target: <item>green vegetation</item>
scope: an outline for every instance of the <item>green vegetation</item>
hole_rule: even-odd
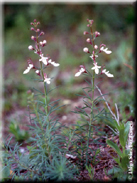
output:
[[[133,93],[134,89],[133,80],[135,74],[133,64],[133,35],[128,33],[133,32],[134,16],[131,12],[132,6],[117,6],[103,5],[104,10],[109,8],[109,11],[103,11],[101,6],[97,5],[74,5],[70,4],[54,5],[23,5],[23,8],[16,4],[14,5],[5,5],[5,51],[5,71],[4,75],[5,81],[3,93],[4,93],[5,103],[3,110],[7,115],[21,108],[28,107],[29,119],[28,131],[20,128],[16,119],[10,119],[9,130],[14,136],[15,140],[19,142],[11,146],[11,139],[7,138],[3,145],[4,151],[2,163],[4,165],[8,175],[4,174],[4,180],[8,177],[17,180],[23,179],[42,180],[76,180],[82,177],[81,172],[86,170],[90,179],[94,180],[94,176],[96,172],[96,165],[102,161],[102,152],[101,148],[105,149],[106,145],[115,151],[113,164],[114,168],[109,170],[108,174],[113,174],[121,180],[116,173],[122,173],[125,180],[128,169],[129,161],[127,145],[130,122],[129,118],[134,117],[134,97]],[[83,57],[83,49],[86,45],[85,41],[88,37],[88,34],[82,40],[83,32],[85,29],[85,17],[91,17],[91,10],[95,21],[94,30],[102,30],[100,42],[110,46],[109,48],[112,52],[112,56],[103,54],[101,59],[95,62],[95,52],[92,52],[94,62],[94,66],[91,71],[91,61],[87,55]],[[41,22],[40,29],[47,33],[44,36],[49,45],[42,49],[43,56],[34,54],[32,50],[30,53],[27,47],[31,44],[28,40],[30,34],[28,26],[30,21],[35,17],[33,25],[36,31],[38,24],[36,20]],[[62,116],[70,111],[69,106],[60,105],[73,103],[75,99],[77,102],[79,98],[83,98],[83,104],[77,106],[72,115],[79,115],[76,121],[71,121],[69,127],[62,123],[61,118],[58,119],[58,115]],[[105,75],[102,80],[102,75],[98,75],[98,69],[96,64],[104,65],[114,76],[110,81],[108,77],[113,77],[111,73],[107,78],[104,70]],[[38,74],[31,73],[28,75],[23,75],[24,68],[27,68],[27,54],[32,60],[29,65]],[[60,68],[53,69],[44,56],[50,56],[55,62],[60,64]],[[85,81],[81,78],[76,79],[73,75],[78,76],[80,72],[76,69],[80,64],[85,74]],[[96,51],[92,29],[92,21],[88,20],[91,33],[91,38],[93,50]],[[28,143],[24,152],[20,152],[20,142],[24,142],[27,138]],[[42,46],[39,40],[38,34],[36,34],[36,54]],[[109,91],[112,91],[105,101],[104,94]],[[109,133],[105,131],[105,125],[109,125]],[[119,145],[114,142],[115,135],[119,141]],[[103,17],[102,23],[98,16],[98,12]],[[84,48],[84,52],[89,53],[88,48]],[[53,90],[59,85],[61,85],[57,90]],[[53,79],[50,85],[50,76]],[[48,66],[48,71],[44,71]],[[14,163],[17,167],[12,167]],[[106,50],[102,52],[111,52]],[[29,68],[25,70],[26,74]],[[24,169],[26,172],[21,173]],[[108,16],[111,12],[112,16]],[[12,17],[8,16],[12,13]],[[38,61],[41,57],[41,62]],[[102,141],[105,137],[105,142]],[[110,133],[111,138],[108,137]],[[118,103],[118,106],[114,103]]]

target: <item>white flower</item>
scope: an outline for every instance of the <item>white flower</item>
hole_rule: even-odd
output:
[[[27,68],[23,73],[23,74],[27,74],[33,67],[33,64],[29,64],[29,66]]]
[[[45,82],[48,84],[52,83],[51,82],[50,79],[51,81],[51,78],[45,78],[44,81]]]
[[[93,53],[90,57],[93,61],[93,59]],[[96,57],[94,58],[98,57],[98,55],[94,55]]]
[[[101,66],[98,66],[97,63],[93,63],[94,65],[95,66],[90,69],[95,70],[95,73],[98,74],[99,72],[99,68],[101,68]]]
[[[50,59],[49,61],[48,59],[48,63],[52,64],[54,67],[57,67],[61,64],[57,63],[56,63]]]
[[[110,72],[105,70],[107,69],[105,69],[101,72],[107,75],[109,77],[114,77],[114,75],[109,73]]]
[[[107,54],[111,54],[113,52],[107,49],[109,48],[104,48],[104,47],[103,45],[100,49],[100,50],[105,52]]]
[[[89,51],[87,47],[83,48],[83,51],[87,53],[89,52],[87,51]]]
[[[81,69],[75,74],[75,78],[76,77],[80,76],[84,71],[86,74],[86,70],[84,66],[82,65],[80,65]]]
[[[51,80],[50,82],[51,78],[47,78],[47,76],[45,72],[44,74],[44,82],[47,82],[45,83],[50,84]]]
[[[40,55],[41,59],[38,60],[41,61],[46,65],[48,64],[48,57],[43,57],[43,54]]]

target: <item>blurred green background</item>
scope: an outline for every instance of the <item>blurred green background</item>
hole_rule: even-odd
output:
[[[88,55],[82,51],[84,47],[91,48],[86,41],[87,36],[82,34],[85,31],[89,31],[86,19],[94,19],[93,30],[99,31],[102,34],[96,40],[96,44],[104,43],[112,51],[112,55],[100,54],[98,60],[99,65],[105,64],[107,69],[115,76],[113,79],[104,77],[100,86],[102,89],[103,93],[107,93],[111,90],[112,95],[110,95],[110,103],[112,100],[112,106],[116,102],[120,109],[122,116],[125,120],[134,115],[134,76],[135,72],[134,68],[134,56],[135,52],[134,48],[135,32],[134,34],[135,18],[135,7],[131,4],[96,4],[76,3],[78,4],[47,3],[21,4],[11,3],[3,4],[3,17],[4,27],[3,31],[4,41],[4,85],[3,92],[4,100],[3,113],[5,117],[17,110],[26,108],[27,104],[27,91],[31,88],[35,87],[38,89],[43,87],[38,83],[32,82],[31,78],[37,78],[33,72],[26,75],[22,74],[27,66],[27,59],[31,57],[35,64],[38,60],[38,57],[33,52],[28,50],[28,46],[34,43],[30,37],[35,34],[30,29],[30,23],[35,19],[40,22],[40,29],[44,31],[45,35],[40,39],[42,40],[47,39],[47,45],[43,49],[44,55],[48,54],[55,62],[60,63],[60,68],[53,68],[49,69],[49,75],[55,77],[50,87],[61,84],[62,86],[54,92],[54,98],[59,97],[71,100],[75,100],[78,98],[74,94],[81,92],[82,85],[80,84],[84,82],[84,77],[75,78],[74,75],[77,71],[79,65],[84,64],[88,67],[91,67],[91,60]]]

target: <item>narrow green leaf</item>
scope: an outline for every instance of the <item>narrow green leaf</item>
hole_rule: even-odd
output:
[[[32,89],[38,92],[43,95],[45,94],[39,90],[35,88]]]
[[[109,140],[106,141],[108,145],[114,149],[121,158],[123,156],[121,151],[117,145],[118,144],[116,144],[113,142]]]
[[[125,139],[124,141],[125,137],[124,134],[125,136],[124,132],[124,128],[121,128],[119,132],[119,137],[120,143],[123,148],[125,148],[125,144],[126,146],[125,141]]]
[[[125,145],[126,144],[128,137],[130,126],[130,121],[128,121],[125,126],[124,133],[125,139],[124,137],[125,141]]]

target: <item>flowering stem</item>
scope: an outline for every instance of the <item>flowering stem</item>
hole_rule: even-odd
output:
[[[44,85],[44,89],[45,99],[45,108],[44,106],[47,118],[47,122],[49,123],[48,112],[48,103],[47,94],[46,85],[44,81],[44,75],[43,71],[42,62],[40,62],[40,66],[41,70],[40,68],[41,72]],[[43,129],[41,121],[39,120],[43,135],[44,141],[45,141],[46,149],[48,153],[50,159],[50,150],[48,145],[47,140],[48,139],[44,138],[44,129]],[[38,50],[36,51],[40,52],[38,38],[37,31],[36,34],[36,41]],[[50,126],[49,127],[50,129]]]
[[[42,62],[40,62],[41,72],[44,85],[44,89],[45,99],[45,110],[47,116],[48,114],[48,102],[47,95],[46,84],[44,82],[44,75],[43,71]],[[37,43],[38,51],[40,51],[39,47],[38,38],[37,31],[36,33],[36,37]],[[48,122],[49,122],[48,116],[47,118]]]
[[[44,85],[44,89],[45,99],[45,110],[47,116],[48,114],[48,101],[47,96],[46,83],[44,81],[44,75],[42,66],[42,62],[40,62],[41,70],[43,81]]]
[[[95,72],[93,69],[92,82],[92,97],[91,102],[92,100],[91,111],[90,120],[89,124],[88,135],[87,147],[86,158],[86,165],[88,165],[88,154],[89,144],[89,140],[91,135],[91,131],[93,131],[91,124],[93,119],[93,112],[94,98],[94,90],[95,86],[94,85],[95,76]],[[94,59],[95,57],[94,56],[95,52],[94,45],[94,41],[93,36],[92,27],[90,27],[92,38],[92,45],[94,50],[93,54],[94,52],[93,57]]]
[[[92,101],[91,112],[89,125],[88,132],[88,137],[87,146],[86,159],[86,166],[88,163],[88,155],[87,157],[89,146],[89,141],[91,133],[91,131],[93,131],[91,124],[93,119],[93,112],[94,98],[94,85],[95,75],[95,71],[93,71],[92,84],[92,100],[91,98]]]

